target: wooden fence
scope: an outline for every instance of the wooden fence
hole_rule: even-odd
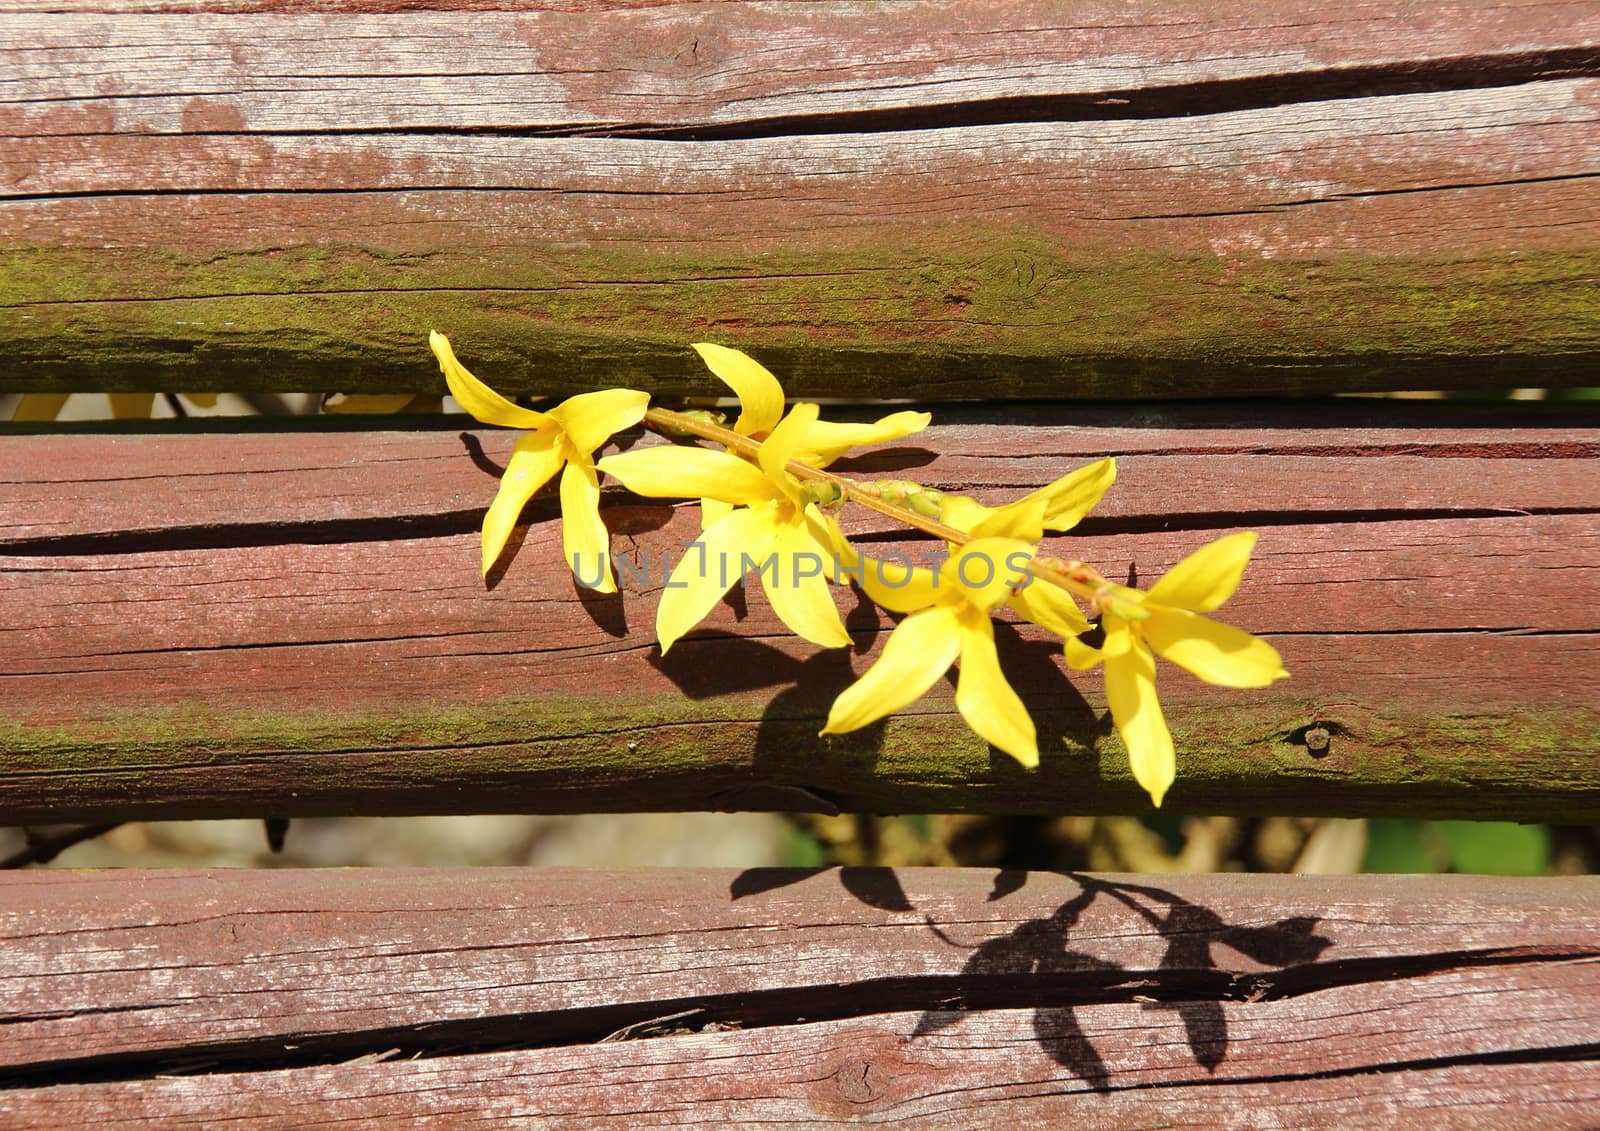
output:
[[[1206,539],[1244,527],[1263,536],[1229,618],[1274,642],[1294,676],[1260,692],[1226,691],[1162,670],[1180,771],[1173,812],[1600,821],[1600,413],[1579,404],[1273,398],[1366,390],[1587,386],[1600,370],[1600,4],[1556,1],[1398,7],[1374,2],[751,4],[362,0],[0,0],[0,390],[440,391],[426,331],[445,330],[477,373],[504,390],[554,396],[620,382],[669,398],[718,392],[686,343],[711,338],[758,355],[796,396],[928,402],[933,429],[841,468],[1005,499],[1106,454],[1119,458],[1119,484],[1085,524],[1047,549],[1148,581]],[[0,1121],[22,1125],[594,1125],[775,1124],[1589,1127],[1600,1098],[1600,888],[1592,878],[1165,876],[851,870],[6,873],[0,889]],[[663,562],[698,533],[692,513],[607,490],[615,552],[637,567],[618,598],[579,593],[559,567],[555,502],[535,499],[510,560],[481,582],[475,531],[513,437],[457,419],[0,427],[0,822],[715,808],[877,812],[1144,813],[1095,676],[1064,675],[1058,645],[1023,624],[999,628],[999,650],[1040,729],[1043,766],[1029,773],[968,734],[946,690],[856,736],[817,738],[830,699],[877,655],[890,621],[847,599],[852,650],[821,654],[786,635],[762,599],[732,600],[662,659],[649,632]],[[879,553],[920,549],[869,514],[848,521]]]

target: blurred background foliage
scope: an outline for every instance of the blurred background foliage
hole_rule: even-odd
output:
[[[876,818],[855,816],[797,818],[785,863],[800,866],[836,864],[953,865],[1064,870],[1164,872],[1250,871],[1337,874],[1364,872],[1466,872],[1509,875],[1589,874],[1600,859],[1600,829],[1489,822],[1286,818],[1182,817],[1155,815],[1143,817],[1002,818],[954,816]]]
[[[261,821],[151,822],[92,828],[0,829],[0,866],[104,867],[562,865],[619,866],[965,866],[1064,870],[1160,872],[1262,871],[1312,874],[1464,872],[1521,876],[1588,874],[1600,870],[1600,827],[1525,825],[1497,822],[1148,816],[1136,817],[837,816],[686,813],[316,819],[266,831]],[[85,394],[0,395],[0,420],[39,424],[51,421],[266,415],[438,413],[460,411],[451,399],[432,396],[316,394]],[[1496,393],[1379,395],[1463,399],[1596,399],[1600,389],[1518,390]]]

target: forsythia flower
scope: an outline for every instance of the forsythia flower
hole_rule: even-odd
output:
[[[723,450],[669,446],[632,451],[600,460],[598,467],[638,494],[651,497],[710,498],[731,505],[728,511],[705,528],[695,547],[675,566],[658,607],[656,626],[662,653],[700,622],[748,568],[755,568],[775,613],[789,628],[808,641],[830,648],[850,644],[826,581],[832,574],[831,524],[807,500],[787,466],[817,418],[817,405],[801,402],[771,432],[759,448],[759,466]]]
[[[712,372],[736,394],[742,409],[733,429],[740,434],[762,440],[781,420],[786,397],[776,377],[757,361],[738,350],[711,343],[696,343],[692,345]],[[871,423],[844,423],[813,420],[805,429],[791,458],[810,466],[825,467],[854,446],[882,443],[921,431],[931,420],[931,413],[901,410]]]
[[[987,507],[966,496],[943,495],[941,521],[976,537],[1005,533],[1037,542],[1044,530],[1063,532],[1072,528],[1099,502],[1115,481],[1117,472],[1115,459],[1107,457],[1075,470],[1026,496],[997,508]],[[1029,517],[1034,506],[1041,503],[1042,507],[1037,533],[1020,530],[1016,527],[1017,520]]]
[[[1264,687],[1288,675],[1275,648],[1249,633],[1199,615],[1217,609],[1235,593],[1257,537],[1254,532],[1241,532],[1218,539],[1187,556],[1146,592],[1112,585],[1103,606],[1104,645],[1097,649],[1069,636],[1064,650],[1070,667],[1083,671],[1104,661],[1106,693],[1112,716],[1127,749],[1134,777],[1159,807],[1176,774],[1173,743],[1156,695],[1153,651],[1211,684],[1240,688]]]
[[[1021,498],[994,509],[965,496],[942,495],[939,517],[944,523],[975,537],[1004,536],[1036,543],[1046,530],[1062,532],[1072,528],[1098,503],[1116,479],[1116,461],[1108,457],[1078,469]],[[1015,613],[1068,639],[1091,629],[1070,595],[1058,586],[1044,582],[1016,590],[1005,602]]]
[[[742,409],[733,429],[739,434],[762,440],[776,427],[782,417],[786,396],[776,377],[757,361],[738,350],[712,343],[692,344],[713,374],[735,393]],[[931,420],[931,413],[902,410],[867,424],[829,422],[813,419],[795,448],[793,459],[814,467],[825,467],[855,446],[881,443],[922,431]],[[727,514],[732,507],[725,501],[709,496],[702,500],[702,525],[707,528]]]
[[[620,388],[575,395],[547,413],[521,408],[483,384],[458,362],[447,338],[434,330],[428,339],[454,397],[475,419],[490,424],[532,430],[516,440],[497,494],[485,516],[482,529],[482,572],[486,575],[502,551],[526,502],[563,467],[560,489],[564,557],[575,572],[590,555],[596,555],[601,566],[597,590],[608,593],[617,591],[610,566],[608,533],[598,512],[599,484],[592,454],[615,433],[642,421],[649,402],[647,393]]]
[[[1019,539],[991,537],[971,541],[934,571],[851,555],[851,571],[868,595],[888,610],[910,614],[893,630],[880,657],[862,677],[837,697],[821,735],[850,732],[903,708],[923,695],[954,663],[960,664],[955,705],[974,732],[1030,768],[1039,762],[1035,725],[999,667],[990,613],[1004,601],[1024,574],[1034,547]]]

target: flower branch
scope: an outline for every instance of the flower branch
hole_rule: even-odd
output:
[[[789,474],[802,481],[825,482],[838,488],[842,500],[856,503],[959,548],[973,541],[973,535],[884,498],[882,493],[848,478],[791,458],[785,465]],[[660,434],[670,437],[687,434],[722,445],[753,462],[758,458],[761,443],[705,418],[658,407],[651,407],[645,412],[644,423]],[[1032,575],[1091,602],[1101,601],[1108,581],[1091,567],[1082,562],[1036,557],[1026,567]]]
[[[1135,779],[1159,806],[1175,775],[1176,753],[1155,690],[1157,654],[1216,686],[1260,688],[1288,674],[1270,643],[1205,616],[1233,596],[1256,541],[1253,532],[1228,534],[1194,551],[1146,591],[1113,583],[1082,561],[1038,555],[1041,538],[1073,528],[1116,481],[1116,462],[1109,457],[1073,470],[1029,494],[996,507],[901,480],[862,483],[826,470],[826,465],[856,447],[902,438],[926,428],[930,414],[903,410],[866,424],[823,421],[816,403],[789,404],[778,380],[754,359],[728,347],[702,342],[692,347],[739,399],[740,413],[731,429],[701,414],[651,407],[644,392],[613,388],[577,395],[546,413],[521,408],[487,387],[460,364],[443,334],[429,339],[453,395],[479,421],[523,429],[483,525],[482,568],[486,573],[505,545],[526,501],[559,472],[564,554],[580,584],[614,593],[607,531],[599,511],[599,475],[609,475],[644,497],[700,499],[702,533],[664,583],[655,629],[663,654],[704,619],[730,589],[753,571],[776,616],[800,637],[825,648],[851,643],[831,591],[848,578],[879,607],[902,616],[875,662],[835,699],[821,734],[853,731],[907,707],[957,666],[956,707],[976,734],[1031,768],[1041,761],[1034,723],[1000,667],[992,621],[1001,606],[1060,637],[1069,669],[1104,666],[1107,702]],[[853,502],[942,541],[946,551],[936,569],[865,556],[845,538],[830,510]],[[594,458],[612,435],[641,423],[671,437],[693,436],[717,447],[670,444]],[[1093,647],[1080,601],[1100,620],[1104,643]],[[579,561],[600,558],[594,581],[579,572]]]

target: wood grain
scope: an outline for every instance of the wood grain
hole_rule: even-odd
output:
[[[940,405],[934,431],[845,459],[839,469],[860,478],[906,478],[951,491],[1020,492],[1039,485],[1043,476],[1106,456],[1117,457],[1119,484],[1098,506],[1085,529],[1124,529],[1184,517],[1180,525],[1205,525],[1211,516],[1229,512],[1257,521],[1289,515],[1311,519],[1546,513],[1592,509],[1598,498],[1581,462],[1600,456],[1600,414],[1577,406],[1435,404],[1347,400],[1267,405],[1242,402],[1056,406],[1041,404],[1004,412]],[[458,522],[473,530],[515,435],[458,417],[407,419],[407,430],[375,431],[372,423],[326,430],[327,420],[281,431],[187,432],[168,422],[152,432],[10,428],[0,455],[0,548],[64,548],[63,540],[115,535],[126,545],[142,534],[184,535],[195,545],[226,538],[222,528],[391,520],[393,525]],[[892,525],[868,512],[848,512],[852,531],[884,531]],[[870,419],[884,411],[836,406],[825,411],[828,419]],[[1207,484],[1204,492],[1172,492],[1163,485],[1185,480]],[[629,445],[659,441],[629,436]]]
[[[1027,1016],[996,1014],[973,1026],[908,1067],[898,1054],[912,1022],[891,1016],[857,1024],[812,1024],[764,1038],[742,1033],[676,1038],[674,1048],[599,1052],[586,1056],[517,1052],[257,1073],[168,1078],[9,1093],[0,1097],[0,1109],[34,1125],[157,1128],[225,1119],[234,1127],[289,1129],[362,1126],[499,1127],[510,1121],[535,1128],[675,1128],[693,1122],[799,1129],[909,1120],[928,1128],[1003,1128],[1034,1120],[1063,1124],[1090,1116],[1096,1129],[1209,1128],[1248,1111],[1251,1127],[1271,1131],[1373,1127],[1496,1131],[1509,1125],[1560,1131],[1590,1131],[1597,1099],[1594,1060],[1493,1063],[1446,1067],[1226,1082],[1157,1079],[1109,1094],[1051,1078],[1049,1068],[1016,1068],[1016,1049],[1039,1039]],[[1107,1016],[1107,1026],[1149,1025],[1149,1016],[1131,1011],[1128,1019]],[[1149,1034],[1151,1041],[1171,1040],[1171,1034]]]
[[[708,388],[684,342],[712,336],[765,352],[805,395],[1135,396],[1587,382],[1599,352],[1593,296],[1600,241],[1594,3],[1504,3],[1440,10],[1357,3],[1062,5],[972,0],[954,21],[942,5],[572,5],[323,13],[298,5],[101,5],[61,13],[12,6],[12,49],[0,54],[0,306],[8,388],[437,388],[438,374],[420,343],[429,326],[475,341],[505,387],[557,394],[621,380],[676,393]]]
[[[908,1120],[936,1127],[1054,1120],[1092,1108],[1099,1126],[1124,1127],[1207,1119],[1249,1103],[1253,1126],[1423,1125],[1580,1127],[1597,1098],[1600,888],[1592,879],[1513,881],[1476,877],[1113,877],[942,870],[595,871],[485,869],[452,871],[15,874],[0,880],[0,932],[6,939],[2,1113],[20,1123],[106,1122],[119,1127],[236,1119],[246,1126],[304,1126],[405,1117],[450,1121],[521,1119],[537,1126],[681,1124],[684,1119],[800,1125]]]
[[[1027,625],[1001,629],[1001,657],[1040,728],[1046,765],[1027,774],[971,736],[943,686],[883,726],[840,740],[815,737],[833,697],[875,657],[893,623],[842,592],[852,653],[820,652],[790,637],[760,595],[734,598],[663,659],[651,632],[666,557],[676,561],[699,530],[693,509],[612,496],[606,511],[618,558],[632,564],[621,598],[581,597],[559,561],[559,520],[551,499],[535,500],[518,549],[486,588],[477,575],[476,526],[510,433],[445,431],[11,436],[1,448],[0,679],[7,690],[0,813],[10,823],[129,817],[728,807],[910,811],[1109,812],[1144,806],[1105,715],[1098,675],[1065,677],[1057,645]],[[1045,415],[966,412],[855,472],[902,475],[1000,502],[1106,452],[1127,453],[1103,514],[1046,548],[1149,581],[1212,536],[1246,526],[1263,533],[1245,585],[1222,616],[1275,642],[1294,677],[1260,693],[1213,688],[1165,666],[1161,686],[1182,755],[1171,806],[1184,811],[1442,815],[1582,821],[1596,818],[1600,755],[1593,738],[1600,575],[1593,423],[1583,410],[1515,416],[1491,430],[1476,409],[1338,405],[1180,410],[1139,428],[1141,409],[1104,409],[1065,430]],[[875,554],[925,555],[927,546],[847,518]],[[1316,723],[1333,735],[1327,755],[1313,758],[1303,736]]]
[[[195,133],[197,90],[225,95],[252,129],[275,133],[477,128],[618,131],[738,125],[912,109],[960,114],[962,105],[1050,97],[1065,99],[1083,116],[1137,114],[1106,100],[1115,91],[1151,97],[1176,88],[1194,105],[1198,87],[1220,102],[1229,84],[1294,79],[1359,88],[1424,85],[1424,73],[1478,66],[1558,69],[1558,58],[1586,45],[1600,26],[1600,8],[1591,3],[1504,0],[1421,15],[1367,0],[1332,11],[1313,1],[1117,4],[965,3],[957,19],[950,4],[795,3],[781,6],[579,2],[507,4],[407,3],[390,14],[353,2],[333,14],[295,3],[53,3],[6,0],[0,11],[13,12],[13,67],[29,84],[10,112],[41,134],[70,135],[81,116],[47,112],[49,100],[105,114],[131,134]]]

